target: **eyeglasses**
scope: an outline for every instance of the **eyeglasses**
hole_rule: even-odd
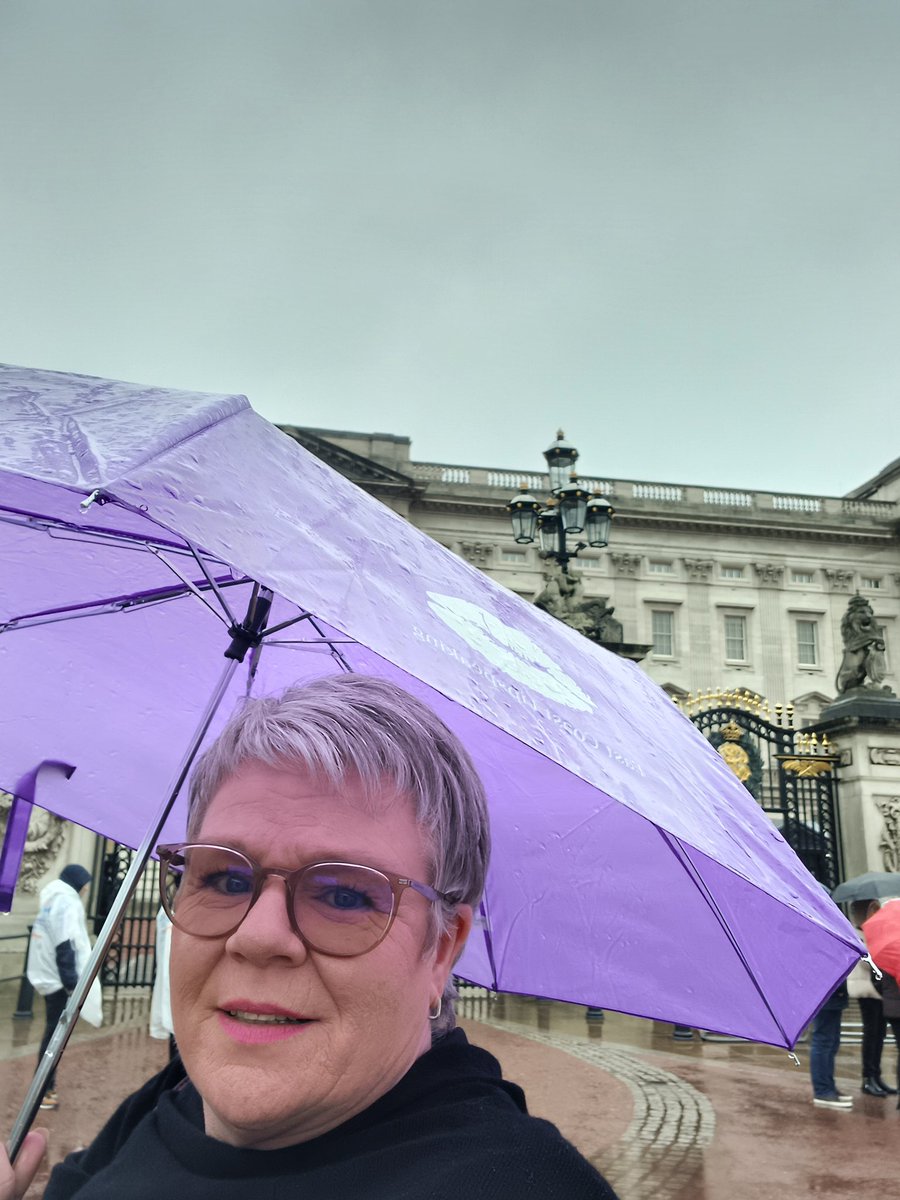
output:
[[[320,861],[292,871],[280,868],[264,868],[247,855],[231,848],[217,845],[186,843],[156,847],[160,863],[160,895],[165,911],[179,931],[204,939],[224,938],[235,932],[257,900],[269,875],[284,879],[286,907],[291,928],[308,948],[332,957],[355,957],[371,951],[388,935],[405,889],[411,889],[432,903],[451,899],[423,883],[358,864]]]

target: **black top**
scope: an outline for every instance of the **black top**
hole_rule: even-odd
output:
[[[278,1150],[240,1149],[205,1135],[201,1100],[177,1059],[122,1104],[89,1148],[71,1155],[52,1171],[44,1200],[169,1200],[187,1197],[206,1200],[411,1200],[524,1200],[525,1196],[553,1200],[617,1200],[601,1176],[550,1123],[528,1115],[522,1089],[502,1079],[498,1062],[487,1052],[470,1044],[458,1028],[439,1040],[392,1089],[362,1113],[318,1138]]]

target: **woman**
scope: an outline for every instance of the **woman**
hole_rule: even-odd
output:
[[[896,1043],[898,1052],[897,1069],[897,1085],[900,1089],[900,982],[893,976],[886,972],[882,973],[882,995],[883,1009],[886,1025],[890,1027]],[[897,1088],[889,1089],[889,1094],[897,1094]],[[900,1100],[896,1106],[900,1109]]]
[[[164,902],[174,923],[170,964],[172,1014],[181,1057],[122,1105],[93,1144],[53,1170],[45,1200],[184,1195],[246,1200],[247,1195],[388,1198],[613,1198],[607,1184],[550,1123],[528,1117],[521,1089],[503,1080],[497,1063],[454,1028],[451,970],[465,942],[484,884],[489,848],[488,820],[482,786],[461,744],[430,710],[391,683],[349,674],[320,680],[273,698],[248,701],[200,761],[192,782],[187,844],[160,848]],[[30,1142],[20,1158],[40,1151]]]
[[[848,993],[851,999],[857,999],[862,1025],[862,1093],[881,1098],[897,1094],[897,1089],[888,1084],[881,1076],[881,1062],[887,1023],[881,995],[875,985],[875,977],[867,960],[861,958],[847,978]],[[861,940],[865,941],[861,926],[881,907],[878,900],[860,900],[850,903],[850,918]]]

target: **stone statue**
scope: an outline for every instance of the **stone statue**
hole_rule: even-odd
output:
[[[22,863],[16,887],[26,894],[37,894],[40,881],[53,863],[62,846],[66,832],[65,822],[49,812],[35,805],[31,812]],[[0,844],[3,840],[13,798],[8,793],[0,791]]]
[[[543,568],[544,587],[535,599],[534,604],[558,619],[567,621],[572,609],[573,599],[579,598],[583,588],[581,577],[575,573],[563,573],[558,566]]]
[[[555,565],[544,569],[544,587],[533,603],[597,643],[623,643],[623,624],[613,617],[614,608],[607,605],[606,598],[584,596],[582,576],[574,572],[565,573]]]
[[[891,689],[882,685],[885,674],[885,643],[881,627],[877,624],[869,601],[857,593],[851,598],[841,622],[841,631],[843,643],[843,656],[836,679],[836,690],[839,695],[862,689],[869,691],[876,690],[893,695]]]

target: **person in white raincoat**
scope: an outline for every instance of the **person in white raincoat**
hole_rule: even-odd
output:
[[[38,1058],[40,1062],[69,997],[92,951],[87,929],[83,896],[92,877],[81,864],[70,864],[64,868],[59,877],[41,891],[40,908],[31,933],[26,973],[31,985],[44,997],[46,1008],[46,1023]],[[80,1015],[97,1027],[102,1023],[102,1007],[99,981],[95,981]],[[46,1093],[40,1108],[51,1109],[57,1107],[55,1070],[48,1080]]]
[[[150,1036],[157,1039],[168,1039],[170,1061],[176,1053],[174,1038],[170,996],[169,963],[172,924],[164,910],[160,907],[156,919],[156,945],[155,978],[151,999],[149,1030]]]

